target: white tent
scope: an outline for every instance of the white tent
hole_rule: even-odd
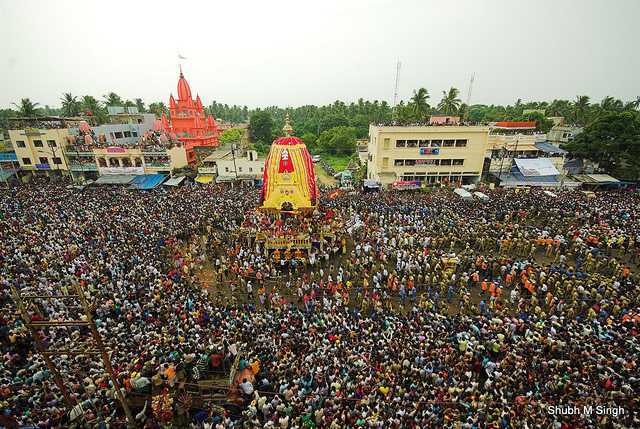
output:
[[[472,200],[473,198],[472,194],[466,190],[462,188],[455,188],[453,192],[461,198],[466,201]]]
[[[546,191],[543,191],[545,195],[549,196],[553,198],[557,198],[557,195],[554,193],[550,191],[544,190]]]
[[[516,158],[515,161],[517,167],[523,176],[527,177],[530,176],[554,176],[560,174],[549,158]]]
[[[488,202],[490,200],[489,196],[481,192],[477,191],[472,194],[475,196],[475,197],[484,202]]]

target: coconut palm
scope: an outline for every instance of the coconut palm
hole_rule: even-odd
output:
[[[64,93],[61,99],[62,104],[62,108],[64,115],[69,116],[77,116],[79,113],[81,108],[81,104],[78,100],[76,96],[74,96],[70,93]]]
[[[428,113],[429,107],[430,107],[426,100],[430,98],[427,90],[423,87],[413,91],[413,96],[410,101],[414,112],[419,119],[424,118]]]
[[[25,117],[32,117],[37,116],[37,107],[40,103],[33,102],[28,98],[22,98],[19,104],[11,103],[18,108],[21,115]]]
[[[611,96],[607,96],[601,101],[600,105],[601,109],[607,111],[618,111],[622,110],[624,105],[622,101]]]
[[[575,122],[579,125],[586,125],[587,120],[587,116],[590,104],[590,100],[589,96],[584,95],[582,96],[577,96],[574,104],[573,105],[573,115]]]
[[[451,87],[448,92],[443,90],[443,97],[438,106],[438,110],[445,114],[453,114],[457,112],[462,101],[458,98],[459,92],[459,88]]]
[[[135,101],[135,105],[136,105],[139,112],[142,113],[146,111],[146,109],[143,101],[141,98],[137,98],[133,101]]]
[[[123,105],[123,101],[121,97],[115,93],[114,92],[110,92],[102,97],[105,99],[105,104],[108,106],[121,106]]]

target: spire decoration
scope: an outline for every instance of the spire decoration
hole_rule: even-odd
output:
[[[289,115],[288,111],[285,116],[284,127],[283,125],[282,131],[286,134],[284,135],[289,136],[293,133],[293,129],[290,123]]]

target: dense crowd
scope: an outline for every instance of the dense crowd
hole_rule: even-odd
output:
[[[181,384],[199,381],[233,366],[254,376],[239,381],[241,408],[220,413],[204,402],[181,412],[179,400],[173,406],[173,427],[216,428],[525,428],[640,427],[637,402],[640,390],[638,325],[640,318],[637,289],[640,240],[640,195],[629,192],[601,193],[591,200],[578,191],[561,191],[555,197],[540,192],[488,191],[488,203],[462,201],[446,188],[430,193],[323,194],[321,210],[308,220],[278,218],[256,213],[257,193],[254,189],[215,185],[143,192],[119,188],[69,189],[57,184],[36,184],[0,190],[0,346],[0,425],[52,427],[121,427],[125,417],[99,357],[67,355],[53,358],[81,415],[71,422],[61,393],[22,321],[10,292],[13,285],[23,295],[73,295],[76,285],[84,290],[119,381],[130,399],[166,388],[180,398]],[[292,231],[307,231],[316,243],[307,257],[274,257],[255,236],[256,230],[282,237]],[[61,299],[36,299],[25,309],[34,320],[83,319],[82,310]],[[86,328],[51,328],[40,330],[39,339],[49,349],[66,349],[90,337]],[[133,409],[140,426],[165,427],[150,405]],[[561,415],[551,407],[602,406],[603,413]],[[212,275],[204,285],[200,281],[206,271]]]

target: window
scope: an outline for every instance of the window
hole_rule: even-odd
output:
[[[31,159],[29,158],[22,158],[22,163],[25,165],[31,165]]]
[[[253,172],[253,171],[252,167],[249,167],[249,172]]]
[[[129,131],[124,131],[124,137],[126,138],[130,138],[131,136],[131,132]]]
[[[55,140],[47,140],[47,145],[52,148],[58,147],[57,146]]]
[[[264,167],[261,167],[260,170],[262,173],[264,171]]]
[[[101,157],[102,158],[98,158],[98,163],[100,167],[107,167],[107,163],[105,158]]]
[[[53,157],[52,159],[54,164],[57,165],[61,165],[62,163],[62,162],[61,158],[57,157]]]
[[[400,159],[396,159],[394,162],[394,166],[404,166],[404,160]]]
[[[229,172],[229,168],[227,167],[225,167],[225,172],[229,173],[227,172]]]
[[[116,139],[124,138],[123,137],[123,133],[121,132],[115,132],[114,135]]]
[[[405,166],[412,166],[416,165],[416,160],[412,159],[408,159],[406,160],[405,161]]]
[[[418,146],[418,141],[416,140],[407,140],[406,143],[406,147],[414,148]]]
[[[385,138],[384,141],[383,145],[383,149],[389,149],[390,140],[389,138]]]
[[[406,140],[396,140],[396,147],[398,148],[402,148],[406,147]]]
[[[48,163],[48,158],[46,157],[40,157],[39,159],[39,163],[42,164],[48,164],[49,162]]]
[[[385,157],[384,159],[383,157],[383,161],[382,164],[383,168],[389,167],[388,166],[389,162],[389,158]]]
[[[372,161],[373,159],[373,157],[370,153],[368,156],[368,161]]]
[[[123,158],[122,161],[122,166],[125,167],[131,167],[132,165],[131,160],[128,158]]]
[[[419,140],[419,147],[421,148],[430,146],[429,145],[430,141],[428,140]]]
[[[440,165],[452,165],[452,160],[450,159],[442,159]]]
[[[133,137],[138,137],[138,135],[137,131],[133,131],[131,132],[132,136]]]
[[[16,146],[19,148],[25,148],[26,146],[24,141],[20,140],[16,141]]]
[[[136,157],[134,161],[135,162],[135,166],[138,167],[142,167],[142,162],[141,158],[137,157]]]
[[[431,140],[431,147],[441,147],[442,143],[442,140]]]
[[[453,161],[453,165],[455,165],[460,166],[464,164],[464,159],[454,159]]]
[[[454,147],[455,141],[456,140],[445,140],[444,139],[442,147]]]
[[[238,170],[240,172],[242,172],[242,167],[239,167]]]
[[[39,148],[43,147],[43,144],[42,140],[33,140],[34,146],[35,147],[41,147]]]
[[[466,147],[467,145],[467,139],[457,139],[455,143],[455,147]]]

